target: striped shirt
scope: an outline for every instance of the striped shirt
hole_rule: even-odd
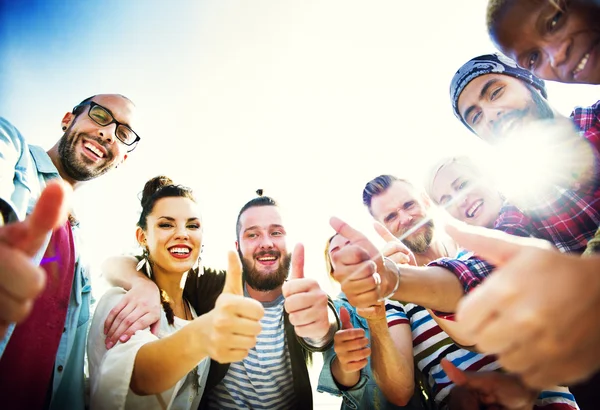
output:
[[[436,403],[443,403],[454,385],[447,376],[441,366],[441,359],[445,358],[453,363],[458,368],[465,371],[484,371],[498,370],[500,366],[494,356],[475,353],[458,347],[454,344],[452,340],[436,323],[424,307],[413,304],[403,304],[389,299],[386,303],[386,316],[389,327],[404,324],[410,324],[413,340],[413,352],[416,364],[427,380]],[[543,391],[535,403],[536,407],[548,409],[553,408],[578,409],[573,396],[566,388],[557,387],[556,389]],[[556,407],[558,403],[566,405],[562,407]]]
[[[266,312],[261,320],[262,330],[257,339],[256,346],[250,350],[249,354],[243,361],[232,363],[226,375],[221,381],[208,395],[208,405],[210,409],[288,409],[293,407],[294,393],[290,356],[287,348],[285,335],[283,310],[285,297],[281,296],[274,301],[262,304]]]

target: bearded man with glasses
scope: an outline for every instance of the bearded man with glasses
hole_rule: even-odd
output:
[[[91,286],[87,268],[79,253],[79,224],[69,212],[67,197],[70,191],[122,164],[140,140],[133,128],[135,106],[128,98],[114,93],[90,97],[65,114],[61,122],[63,135],[49,151],[28,144],[18,130],[0,116],[0,381],[0,401],[6,408],[25,409],[55,408],[84,409],[84,356],[90,312]]]

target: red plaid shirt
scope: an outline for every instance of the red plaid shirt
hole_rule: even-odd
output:
[[[557,188],[555,197],[551,199],[546,198],[534,207],[530,207],[524,212],[512,205],[504,206],[495,222],[494,228],[518,236],[532,236],[548,240],[561,251],[581,254],[600,226],[600,187],[597,177],[593,182],[577,191]],[[432,262],[428,266],[440,266],[453,272],[461,282],[466,293],[478,285],[494,270],[494,266],[474,256],[464,259],[443,258]],[[583,137],[587,139],[596,150],[596,176],[599,168],[600,136],[600,100],[592,106],[585,108],[576,108],[572,114],[571,118]]]

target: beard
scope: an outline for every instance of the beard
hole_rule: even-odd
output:
[[[76,181],[87,181],[98,177],[109,171],[113,166],[114,156],[109,148],[103,142],[84,133],[77,134],[70,133],[70,129],[64,133],[59,142],[58,151],[62,166],[66,174],[72,179]],[[97,165],[89,159],[85,157],[81,157],[77,152],[75,147],[78,141],[82,140],[84,136],[88,139],[93,140],[98,144],[104,147],[107,153],[106,157],[102,159],[104,162]]]
[[[504,137],[511,131],[519,127],[521,127],[528,122],[542,120],[550,119],[554,118],[554,113],[551,107],[545,99],[532,87],[528,86],[532,98],[524,109],[516,109],[506,113],[499,120],[494,123],[492,131],[496,137]]]
[[[291,262],[291,253],[282,256],[279,251],[263,252],[256,253],[251,259],[248,259],[242,255],[240,251],[238,250],[243,270],[242,269],[243,280],[252,288],[258,291],[271,291],[283,285],[288,276]],[[256,268],[256,263],[254,257],[258,258],[259,257],[270,255],[279,257],[279,265],[276,271],[268,274],[262,273]]]
[[[430,246],[433,236],[435,225],[432,219],[429,219],[419,231],[415,232],[410,235],[402,240],[402,241],[413,253],[418,254],[424,253]],[[397,237],[401,237],[404,233],[413,228],[416,224],[411,226],[398,232]],[[421,229],[425,229],[422,232]]]

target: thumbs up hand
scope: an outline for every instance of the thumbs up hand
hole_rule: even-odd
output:
[[[340,317],[342,324],[342,329],[337,331],[334,337],[334,350],[336,354],[340,369],[344,373],[350,373],[357,372],[368,364],[368,359],[371,353],[370,347],[368,347],[369,339],[366,337],[364,329],[353,328],[348,310],[344,307],[340,308]]]
[[[2,217],[0,217],[0,307],[0,338],[2,338],[10,322],[21,322],[27,318],[35,300],[45,287],[46,277],[46,272],[31,260],[44,244],[50,232],[64,223],[67,219],[72,189],[64,182],[56,180],[48,183],[41,195],[32,213],[22,222],[9,223],[5,225]]]
[[[228,266],[226,279],[222,294],[216,300],[215,308],[209,313],[211,329],[206,333],[209,339],[207,349],[210,357],[220,363],[229,363],[243,360],[248,354],[249,350],[256,345],[257,337],[262,328],[260,322],[264,314],[264,308],[257,300],[243,296],[242,267],[238,254],[234,251],[230,251],[228,255]]]
[[[322,339],[328,334],[330,327],[328,312],[328,302],[327,295],[320,287],[316,280],[304,277],[304,249],[303,245],[299,244],[295,247],[292,256],[290,279],[283,285],[282,291],[285,298],[285,309],[289,316],[290,323],[294,326],[296,334],[300,337],[314,339]]]
[[[241,262],[237,253],[233,251],[228,251],[228,266],[226,278],[224,287],[222,293],[227,294],[238,295],[243,296],[243,291],[242,268]]]
[[[375,230],[379,235],[380,237],[386,241],[386,243],[380,252],[384,256],[399,264],[409,264],[417,267],[417,265],[415,257],[412,251],[397,238],[382,224],[375,220],[374,225]]]
[[[398,282],[397,270],[389,269],[385,265],[383,257],[377,248],[366,236],[338,218],[332,217],[329,223],[336,232],[349,240],[349,243],[332,255],[332,261],[336,268],[333,274],[351,305],[360,308],[368,308],[376,304],[390,293]]]

